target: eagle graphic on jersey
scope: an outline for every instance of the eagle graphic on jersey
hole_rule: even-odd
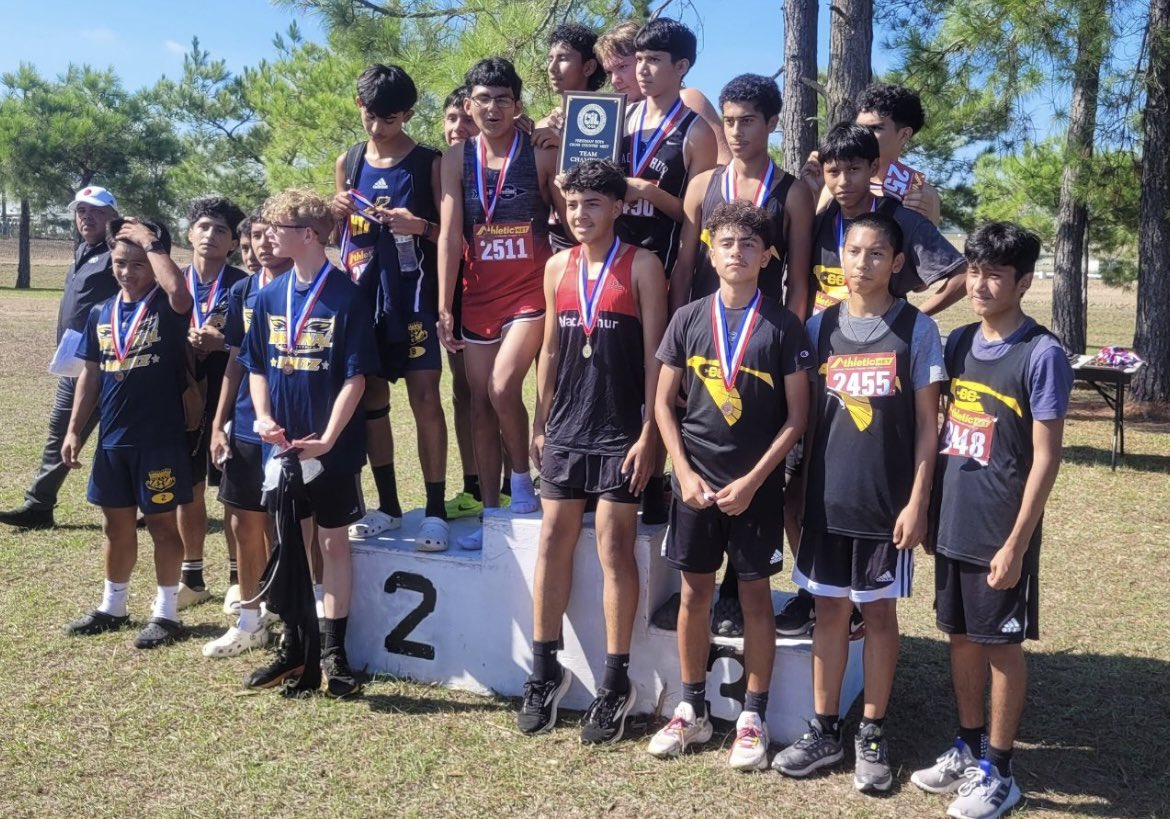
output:
[[[689,358],[687,364],[704,384],[716,407],[722,407],[726,402],[732,406],[731,415],[723,415],[729,426],[733,426],[743,414],[743,401],[738,389],[733,386],[729,391],[723,382],[718,361],[696,355]],[[771,388],[776,387],[771,374],[744,367],[740,367],[740,372],[757,377]]]
[[[868,429],[873,419],[873,410],[870,398],[855,396],[829,387],[826,380],[826,393],[838,400],[842,407],[846,411],[858,430],[862,433]],[[827,376],[827,363],[820,365],[818,372],[819,376],[823,379]],[[896,394],[901,391],[900,377],[894,376],[894,389]]]
[[[983,407],[983,397],[994,398],[1000,401],[1019,417],[1023,417],[1022,409],[1018,400],[1011,396],[1003,394],[983,384],[959,378],[953,378],[951,384],[951,394],[954,405],[961,409],[980,412],[987,412]]]

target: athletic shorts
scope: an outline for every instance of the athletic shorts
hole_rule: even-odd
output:
[[[992,589],[987,583],[988,567],[939,554],[935,554],[935,602],[937,627],[944,633],[965,635],[970,642],[982,644],[1020,644],[1026,639],[1039,640],[1038,615],[1039,584],[1038,577],[1038,549],[1032,548],[1025,557],[1020,580],[1014,588],[1005,590]]]
[[[592,496],[615,503],[638,504],[641,500],[630,491],[626,477],[622,475],[621,468],[625,457],[574,452],[545,445],[540,470],[540,495],[542,499],[557,500],[584,500]]]
[[[312,516],[320,528],[331,529],[345,527],[357,522],[364,516],[365,510],[361,487],[360,472],[350,475],[334,475],[324,471],[306,485],[309,501],[306,518]],[[275,500],[274,493],[269,493],[264,496],[269,513],[275,515],[275,510],[272,505]]]
[[[96,449],[87,494],[88,502],[101,507],[120,508],[137,506],[145,515],[157,514],[172,511],[179,505],[191,502],[193,497],[189,457],[183,445],[166,446]]]
[[[787,477],[791,478],[800,476],[803,472],[804,452],[804,438],[802,437],[789,451],[785,459],[785,473]]]
[[[521,305],[503,315],[480,314],[469,309],[465,306],[463,318],[461,337],[466,343],[481,344],[490,344],[499,343],[504,331],[514,323],[532,321],[543,321],[545,314],[543,295],[541,295],[538,307],[534,299],[532,304]]]
[[[783,569],[783,517],[782,482],[768,481],[755,495],[751,504],[743,514],[736,516],[727,515],[714,506],[699,510],[686,506],[676,489],[671,506],[669,528],[664,548],[664,554],[669,565],[685,572],[713,574],[722,566],[724,554],[741,579],[750,581],[768,578]]]
[[[219,487],[222,475],[220,468],[212,462],[210,452],[210,437],[211,419],[205,418],[199,430],[187,431],[187,445],[189,454],[190,472],[193,486],[205,482],[214,487]]]
[[[379,349],[381,365],[379,374],[388,381],[395,382],[409,372],[424,371],[441,371],[442,367],[441,347],[436,326],[438,319],[437,313],[427,312],[410,313],[406,321],[407,341],[379,341]]]
[[[794,582],[814,595],[850,599],[856,603],[910,597],[914,570],[913,550],[898,550],[892,541],[862,538],[805,528],[801,533],[793,577]]]
[[[262,498],[263,468],[263,457],[261,444],[231,436],[229,443],[230,457],[223,466],[222,479],[219,485],[218,498],[220,502],[245,511],[256,512],[267,512]]]
[[[452,335],[457,340],[462,340],[462,316],[463,312],[462,308],[463,296],[463,264],[461,261],[453,295],[451,312],[453,320],[453,330]]]

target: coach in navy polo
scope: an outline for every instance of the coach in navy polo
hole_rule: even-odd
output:
[[[69,206],[82,241],[75,251],[75,260],[66,275],[57,324],[58,360],[71,361],[92,307],[111,298],[119,289],[112,271],[110,251],[105,238],[107,222],[118,216],[115,197],[103,187],[89,186],[78,191]],[[53,513],[59,491],[69,470],[62,462],[60,452],[71,416],[76,378],[63,375],[58,382],[55,398],[49,416],[49,430],[38,473],[27,490],[25,501],[20,507],[0,514],[0,523],[23,528],[49,528],[55,525]],[[96,412],[83,431],[83,443],[94,427],[98,417]]]

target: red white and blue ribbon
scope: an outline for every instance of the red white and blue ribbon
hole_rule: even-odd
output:
[[[293,310],[293,302],[294,288],[297,278],[294,271],[289,272],[286,290],[286,339],[285,352],[290,355],[295,353],[299,339],[303,332],[308,320],[324,286],[331,265],[327,260],[313,280],[304,304],[294,323]]]
[[[644,131],[646,112],[646,102],[642,101],[638,123],[638,130],[631,138],[631,155],[632,173],[634,177],[640,177],[661,146],[677,128],[684,116],[685,108],[680,97],[658,125],[647,142],[643,154],[641,136]]]
[[[835,223],[839,262],[843,268],[844,254],[844,246],[845,230],[843,214],[838,210]],[[880,199],[871,197],[870,212],[876,212]]]
[[[477,191],[485,216],[485,223],[491,224],[494,211],[504,187],[508,171],[519,151],[521,140],[518,130],[514,135],[513,142],[501,169],[489,204],[487,185],[486,180],[488,167],[487,150],[487,143],[482,135],[476,137],[477,144],[476,167],[476,179]]]
[[[584,332],[587,338],[592,334],[598,316],[601,302],[601,295],[610,276],[614,262],[620,249],[620,241],[615,238],[604,262],[591,294],[588,289],[588,266],[583,249],[580,254],[577,288],[579,311]]]
[[[198,280],[194,265],[188,265],[186,272],[186,282],[187,288],[193,299],[193,306],[191,320],[191,326],[198,330],[202,328],[210,315],[216,307],[226,266],[224,263],[217,275],[210,291],[205,305],[201,305],[198,295]]]
[[[111,332],[115,358],[120,362],[124,361],[129,352],[139,328],[159,288],[157,283],[148,294],[140,301],[131,317],[129,327],[123,336],[122,331],[122,300],[120,295],[114,300]]]
[[[729,203],[734,202],[738,197],[738,179],[733,162],[726,167],[723,178],[723,199]],[[752,203],[757,207],[763,208],[773,184],[775,169],[774,161],[769,160],[768,168],[765,176],[760,185]]]
[[[717,293],[712,297],[712,325],[721,378],[728,393],[733,389],[746,352],[748,342],[754,330],[760,309],[761,293],[757,290],[745,310],[739,325],[734,344],[730,340],[724,306],[721,296]]]

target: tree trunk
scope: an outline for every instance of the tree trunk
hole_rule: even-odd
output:
[[[1070,353],[1084,353],[1086,345],[1086,305],[1083,281],[1084,248],[1088,222],[1088,208],[1077,188],[1083,181],[1086,162],[1091,159],[1096,121],[1101,70],[1109,26],[1105,0],[1084,0],[1079,7],[1076,57],[1073,66],[1073,87],[1066,138],[1065,161],[1060,188],[1054,258],[1054,281],[1052,315],[1052,329]]]
[[[871,82],[871,70],[873,0],[836,0],[830,4],[830,50],[827,82],[829,127],[843,121],[852,121],[856,114],[856,100],[861,91]]]
[[[1146,361],[1146,367],[1139,371],[1133,382],[1134,397],[1143,401],[1170,402],[1170,0],[1151,0],[1148,37],[1150,52],[1146,82],[1147,98],[1144,121],[1138,261],[1137,316],[1134,347]]]
[[[816,90],[809,84],[817,82],[817,39],[818,5],[812,0],[786,0],[784,7],[784,22],[785,40],[783,106],[781,125],[783,137],[783,166],[789,173],[797,174],[817,145],[818,135]]]
[[[31,285],[31,262],[30,245],[31,241],[30,230],[30,208],[28,198],[21,198],[20,204],[18,252],[18,263],[16,285],[16,289],[29,289]]]

